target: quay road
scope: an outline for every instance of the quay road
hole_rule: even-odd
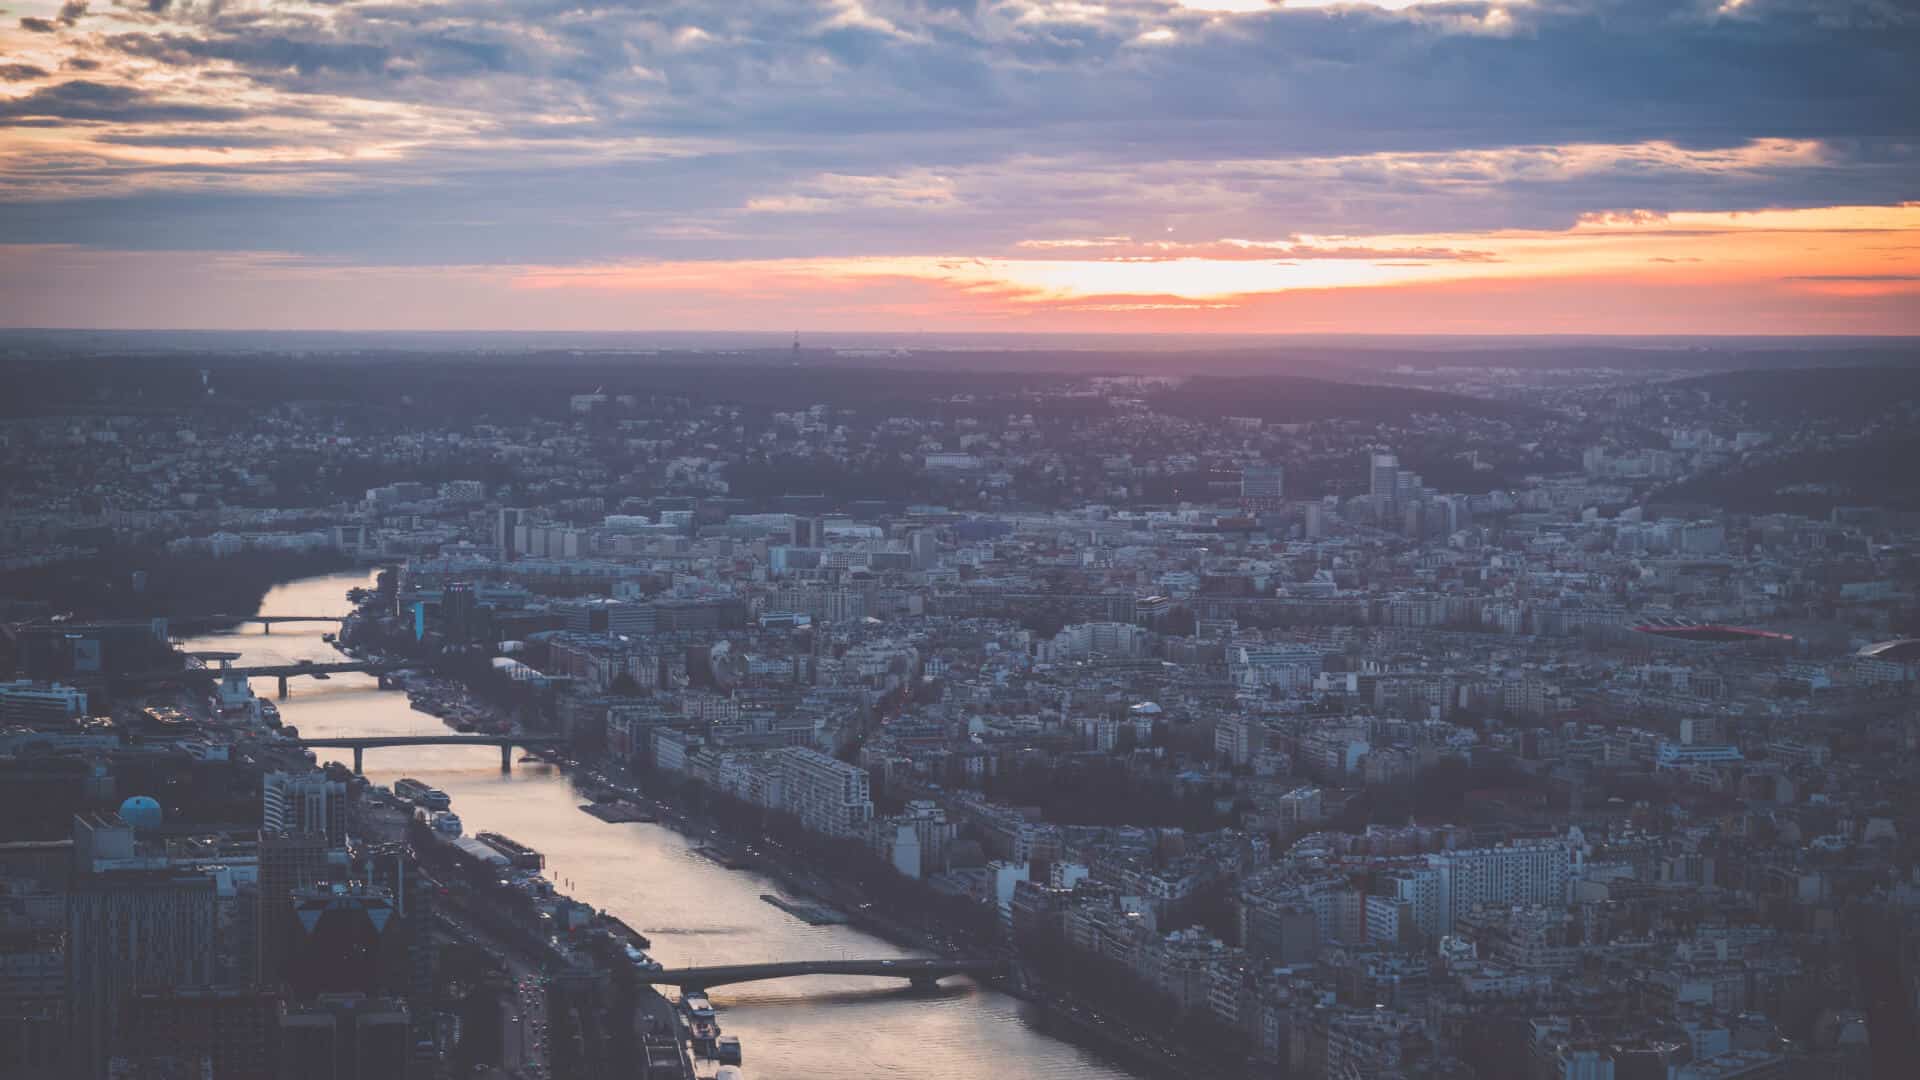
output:
[[[547,1077],[545,977],[539,966],[462,915],[443,909],[436,910],[435,918],[443,932],[499,959],[512,980],[512,995],[501,1003],[501,1068],[512,1076],[538,1078]]]
[[[472,899],[460,889],[439,889],[433,912],[437,930],[447,937],[462,941],[499,960],[511,979],[511,995],[502,1001],[498,1021],[501,1034],[500,1074],[520,1080],[545,1080],[554,1076],[551,1067],[553,1027],[549,1009],[554,972],[560,969],[557,956],[532,950],[525,941],[496,935],[468,906]],[[617,1074],[625,1080],[696,1080],[692,1059],[687,1052],[673,1004],[645,982],[632,986],[632,1028],[638,1057],[629,1071]],[[355,830],[378,842],[405,842],[408,818],[400,803],[389,796],[374,796],[356,808]]]

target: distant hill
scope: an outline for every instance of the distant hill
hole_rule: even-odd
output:
[[[1044,402],[1017,396],[1062,385],[1070,375],[1021,369],[988,370],[894,361],[899,367],[794,362],[779,365],[738,356],[677,353],[644,356],[537,352],[512,356],[425,352],[309,355],[169,352],[74,356],[35,355],[0,358],[0,372],[17,391],[0,405],[0,414],[31,415],[59,411],[141,411],[193,406],[256,408],[288,401],[331,402],[366,410],[403,406],[413,415],[564,414],[569,395],[593,392],[737,405],[750,410],[795,409],[818,403],[883,415],[1004,415],[1011,407],[1055,418],[1103,413],[1109,406],[1100,399],[1054,397]],[[1201,421],[1234,414],[1285,423],[1330,418],[1397,421],[1417,412],[1519,417],[1535,412],[1526,407],[1433,391],[1279,375],[1250,377],[1194,377],[1175,389],[1151,392],[1154,406]]]
[[[1697,390],[1711,395],[1717,400],[1740,404],[1758,422],[1788,423],[1816,417],[1865,420],[1882,414],[1904,402],[1920,402],[1920,367],[1848,367],[1808,369],[1735,371],[1675,381],[1670,387]]]
[[[1685,481],[1661,493],[1660,501],[1709,504],[1740,512],[1790,512],[1822,517],[1835,506],[1883,506],[1904,510],[1920,509],[1920,470],[1913,463],[1920,460],[1920,436],[1888,436],[1857,445],[1816,451],[1734,468]]]

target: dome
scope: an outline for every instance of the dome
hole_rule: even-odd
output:
[[[121,818],[129,825],[135,828],[154,828],[162,823],[162,811],[159,803],[153,798],[146,796],[134,796],[125,800],[121,805],[119,812]]]

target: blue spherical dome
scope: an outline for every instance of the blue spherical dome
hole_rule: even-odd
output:
[[[119,813],[121,818],[129,825],[135,828],[154,828],[162,823],[162,809],[156,800],[147,796],[133,796],[123,801]]]

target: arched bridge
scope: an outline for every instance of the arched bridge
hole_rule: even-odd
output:
[[[858,975],[905,979],[918,988],[931,988],[939,979],[956,974],[984,977],[998,973],[1002,966],[998,961],[957,958],[900,958],[875,960],[826,960],[764,963],[669,969],[641,973],[640,978],[655,985],[674,985],[683,989],[704,989],[727,984],[816,975]]]
[[[502,771],[511,771],[512,750],[515,746],[530,748],[563,746],[567,742],[562,736],[519,734],[500,735],[478,734],[448,734],[444,735],[408,735],[299,738],[299,743],[306,748],[353,748],[353,770],[357,775],[363,771],[363,754],[366,749],[399,746],[454,745],[496,746],[500,749]]]

